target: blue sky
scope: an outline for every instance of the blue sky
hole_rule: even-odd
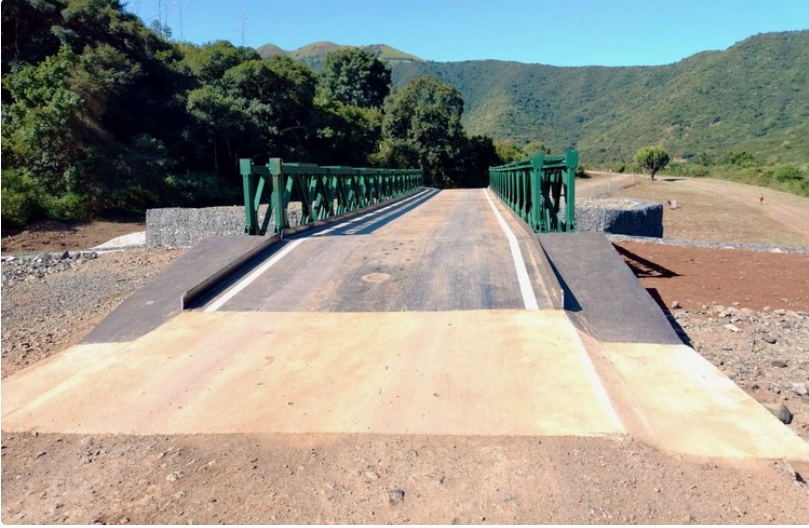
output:
[[[595,65],[655,65],[675,62],[700,51],[724,49],[749,36],[765,32],[809,29],[809,0],[449,0],[128,0],[128,9],[148,22],[156,17],[159,8],[176,38],[200,44],[222,39],[241,45],[244,28],[244,44],[253,48],[270,42],[290,51],[316,41],[331,41],[341,44],[362,45],[383,43],[428,60],[445,61],[496,59],[566,66]]]

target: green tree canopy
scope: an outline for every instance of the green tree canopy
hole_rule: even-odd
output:
[[[387,67],[370,52],[357,48],[348,48],[327,54],[324,67],[319,77],[320,85],[325,95],[329,99],[350,105],[364,107],[381,107],[390,90],[391,72]]]
[[[423,76],[413,80],[386,99],[383,127],[383,136],[390,144],[389,158],[394,159],[404,159],[408,164],[423,168],[428,184],[460,185],[462,178],[457,163],[466,141],[461,122],[464,103],[460,93],[454,88],[431,76]]]
[[[654,180],[655,174],[669,163],[670,159],[668,152],[662,146],[648,146],[638,150],[634,157],[634,162],[641,167],[650,171],[650,176],[652,180]]]
[[[184,57],[180,64],[189,70],[202,84],[217,84],[221,81],[226,71],[246,61],[260,59],[259,55],[253,49],[237,47],[227,41],[218,41],[213,43],[197,46],[183,43],[179,45]]]

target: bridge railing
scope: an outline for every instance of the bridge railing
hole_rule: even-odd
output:
[[[265,235],[273,218],[273,232],[277,233],[290,226],[288,211],[290,201],[293,197],[301,202],[300,225],[326,219],[373,205],[408,194],[421,187],[423,179],[421,169],[390,169],[320,166],[312,164],[283,162],[280,158],[271,158],[267,165],[255,165],[251,159],[240,159],[240,170],[243,180],[245,207],[245,233],[251,235]],[[266,200],[266,209],[260,224],[260,209]]]
[[[537,233],[575,231],[575,170],[578,164],[578,152],[574,150],[567,150],[565,156],[551,157],[540,152],[524,160],[504,165],[489,168],[490,189],[507,205],[514,211]],[[560,215],[562,200],[564,196],[564,212]]]

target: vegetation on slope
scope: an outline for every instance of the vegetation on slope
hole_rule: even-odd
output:
[[[220,41],[200,46],[169,41],[169,28],[150,29],[115,0],[6,0],[2,13],[2,224],[20,225],[43,218],[76,219],[107,213],[141,213],[148,207],[237,203],[241,198],[240,158],[251,158],[262,164],[270,157],[332,165],[421,163],[429,180],[455,186],[481,184],[495,146],[486,138],[468,138],[460,126],[461,99],[452,103],[458,125],[446,143],[452,152],[463,153],[463,160],[434,157],[422,137],[401,137],[382,128],[384,119],[395,106],[388,94],[391,72],[368,50],[338,50],[326,55],[321,74],[281,53],[263,60],[255,50]],[[424,119],[424,101],[398,115],[407,120],[407,111],[421,115],[420,127],[437,126],[447,113],[444,104],[429,108],[433,115]],[[406,154],[411,151],[425,154],[417,158]]]

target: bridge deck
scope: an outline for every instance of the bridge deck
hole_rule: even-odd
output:
[[[267,260],[274,263],[231,298],[227,290],[204,303],[203,310],[248,311],[380,312],[503,309],[525,309],[527,298],[536,300],[536,308],[551,308],[531,237],[516,226],[513,214],[505,210],[498,200],[488,200],[486,190],[462,190],[428,191],[400,203],[337,225],[288,239]],[[506,234],[493,208],[497,210],[519,243],[521,257],[515,260]],[[517,269],[520,265],[527,274],[527,290],[520,283]],[[232,289],[247,278],[246,274],[234,278],[225,286]]]

